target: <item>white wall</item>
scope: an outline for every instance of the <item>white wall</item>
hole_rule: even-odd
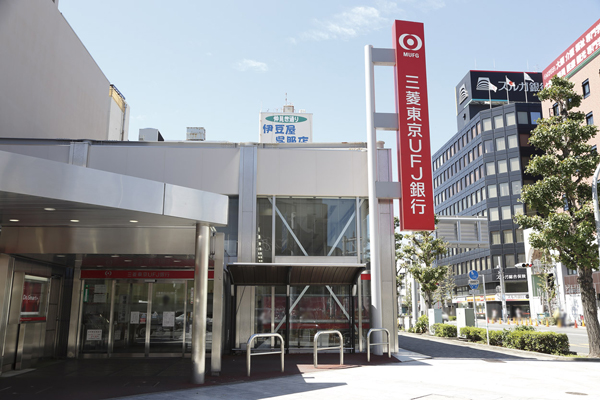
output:
[[[49,0],[28,1],[0,0],[0,76],[2,80],[2,94],[0,98],[0,137],[25,138],[59,138],[103,140],[107,138],[109,109],[109,82],[53,2]]]

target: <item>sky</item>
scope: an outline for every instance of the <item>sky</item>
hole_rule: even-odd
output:
[[[377,48],[392,48],[392,24],[395,19],[424,22],[432,154],[456,132],[455,85],[471,70],[516,71],[540,72],[600,18],[600,0],[557,1],[553,0],[426,0],[368,1],[330,0],[278,1],[136,0],[106,0],[100,1],[58,0],[60,10],[111,83],[124,95],[130,108],[129,140],[137,140],[139,128],[159,128],[165,140],[185,140],[186,126],[205,127],[208,141],[259,142],[259,112],[280,110],[286,102],[313,115],[313,142],[366,142],[365,77],[364,47],[369,44]],[[375,67],[376,112],[395,112],[393,67]],[[395,134],[378,131],[378,140],[386,141],[386,147],[395,147]]]

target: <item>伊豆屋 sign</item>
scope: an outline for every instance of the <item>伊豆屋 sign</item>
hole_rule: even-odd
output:
[[[435,230],[431,160],[426,71],[424,33],[423,23],[395,20],[393,29],[395,60],[396,101],[399,124],[397,141],[398,145],[398,166],[402,197],[400,201],[400,230]]]
[[[312,143],[312,114],[306,113],[264,113],[260,112],[260,124],[259,143]]]

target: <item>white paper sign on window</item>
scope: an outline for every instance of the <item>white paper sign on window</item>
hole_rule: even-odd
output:
[[[139,324],[140,317],[140,313],[137,311],[132,311],[130,315],[130,324]]]
[[[165,327],[174,327],[175,317],[175,312],[169,311],[167,312],[163,312],[163,317],[162,326]]]
[[[86,333],[86,340],[89,341],[101,341],[102,339],[102,330],[100,329],[88,329]]]

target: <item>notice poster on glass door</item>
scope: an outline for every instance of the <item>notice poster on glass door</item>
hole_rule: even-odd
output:
[[[174,327],[175,317],[175,312],[169,311],[163,313],[162,327]]]
[[[140,312],[138,311],[132,311],[130,315],[130,324],[139,324],[140,322]]]

